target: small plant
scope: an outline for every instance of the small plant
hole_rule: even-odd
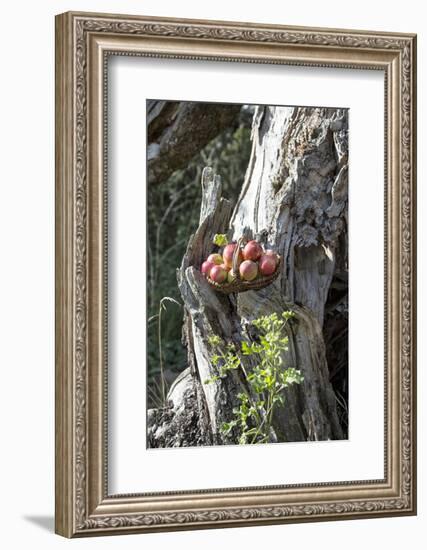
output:
[[[239,406],[233,409],[234,418],[230,421],[222,424],[220,430],[225,435],[229,435],[235,430],[238,434],[238,440],[239,444],[267,443],[270,439],[274,412],[278,405],[283,406],[285,401],[285,389],[291,385],[301,383],[303,379],[300,371],[283,365],[283,352],[288,351],[288,338],[285,334],[285,326],[294,315],[292,311],[284,311],[280,317],[276,313],[253,320],[251,324],[259,331],[258,341],[254,342],[243,341],[240,351],[241,355],[252,356],[256,359],[256,364],[251,371],[247,372],[237,352],[236,346],[232,343],[224,344],[219,336],[214,335],[209,338],[209,343],[213,351],[211,361],[218,373],[204,382],[211,383],[227,376],[230,370],[241,369],[250,391],[238,393]]]

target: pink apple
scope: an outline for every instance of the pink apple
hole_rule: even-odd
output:
[[[263,250],[260,244],[254,240],[250,240],[245,246],[243,250],[243,256],[245,260],[251,260],[255,261],[256,260],[262,255],[263,251]]]
[[[209,276],[210,272],[212,268],[215,264],[209,261],[204,261],[201,267],[201,271],[205,276]]]
[[[210,277],[214,282],[222,284],[227,278],[227,272],[222,266],[218,265],[214,265],[210,272]]]
[[[227,278],[227,282],[230,283],[234,282],[236,279],[236,275],[233,270],[230,270],[228,273]]]
[[[225,262],[221,264],[220,267],[224,269],[228,274],[228,272],[230,269],[230,268]]]
[[[259,266],[260,272],[264,275],[268,276],[273,274],[275,271],[277,266],[277,262],[275,256],[265,254],[260,257],[259,262]]]
[[[244,280],[251,281],[256,278],[256,277],[258,273],[258,265],[254,261],[248,260],[246,260],[241,263],[239,270],[241,276]]]
[[[227,245],[226,245],[223,251],[223,255],[224,263],[230,267],[232,267],[233,255],[237,245],[237,243],[231,243]],[[243,259],[242,253],[243,252],[239,251],[238,261],[238,265],[240,264]]]
[[[214,264],[219,265],[223,263],[223,259],[221,255],[217,253],[213,253],[208,256],[207,261],[208,261]]]

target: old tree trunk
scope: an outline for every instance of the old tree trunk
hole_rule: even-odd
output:
[[[325,308],[333,279],[347,277],[347,187],[348,171],[347,112],[335,109],[268,107],[257,107],[253,120],[251,157],[243,186],[235,208],[221,196],[220,176],[207,167],[202,176],[202,204],[199,227],[190,240],[178,274],[178,283],[185,309],[184,336],[188,354],[188,367],[171,386],[166,407],[148,411],[148,443],[154,447],[233,443],[233,435],[225,436],[220,431],[221,422],[231,420],[238,393],[248,390],[239,370],[230,372],[226,377],[210,385],[203,382],[214,374],[207,338],[213,334],[240,347],[241,340],[252,337],[247,322],[262,315],[289,310],[296,312],[288,331],[290,347],[283,361],[303,372],[303,383],[287,390],[284,406],[275,413],[271,441],[295,441],[339,439],[344,437],[338,416],[336,396],[331,385],[324,338]],[[255,238],[282,255],[281,274],[273,284],[260,290],[224,296],[211,288],[199,271],[200,264],[213,249],[212,239],[215,233],[226,233],[235,241],[242,235]],[[250,358],[241,357],[246,367],[250,370]]]

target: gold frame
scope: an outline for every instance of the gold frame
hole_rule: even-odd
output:
[[[66,537],[310,521],[416,514],[416,400],[415,381],[416,247],[415,188],[416,164],[415,118],[416,100],[416,35],[408,34],[341,30],[84,13],[66,13],[56,17],[56,510],[56,532]],[[106,337],[104,266],[106,259],[104,214],[106,135],[106,58],[110,54],[266,63],[281,63],[305,66],[364,68],[385,71],[386,244],[386,285],[385,443],[385,478],[380,480],[224,490],[125,495],[107,495],[106,412]]]

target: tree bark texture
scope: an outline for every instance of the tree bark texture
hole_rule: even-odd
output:
[[[338,109],[278,107],[258,107],[254,116],[252,132],[252,152],[243,187],[235,207],[221,197],[221,178],[206,167],[202,179],[202,204],[199,227],[190,240],[177,276],[185,311],[183,335],[188,354],[188,367],[170,388],[166,409],[149,411],[148,442],[152,447],[223,444],[235,443],[235,434],[223,435],[220,429],[221,423],[231,421],[238,392],[250,390],[239,370],[232,371],[224,378],[210,384],[203,383],[214,374],[208,340],[209,335],[218,335],[225,342],[234,342],[239,350],[242,340],[254,337],[249,321],[264,315],[292,310],[296,315],[288,326],[289,350],[284,358],[285,363],[300,370],[305,378],[302,383],[287,390],[284,406],[275,413],[271,441],[296,441],[342,439],[343,435],[337,412],[336,398],[330,382],[330,370],[327,365],[323,328],[328,295],[335,273],[346,273],[348,251],[347,230],[348,138],[347,111]],[[282,256],[281,273],[274,283],[260,290],[228,295],[220,294],[213,289],[199,271],[201,263],[215,249],[212,240],[215,233],[227,233],[235,241],[242,235],[256,239]],[[245,368],[250,371],[253,357],[241,356]]]

